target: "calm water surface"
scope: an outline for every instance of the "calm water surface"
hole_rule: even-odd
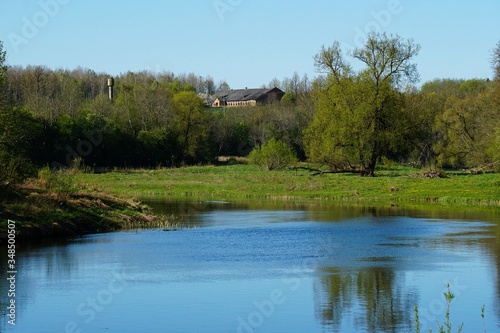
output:
[[[500,293],[499,289],[500,227],[498,212],[470,213],[406,211],[303,204],[267,205],[261,203],[189,202],[152,202],[156,210],[176,215],[179,222],[196,228],[177,231],[149,230],[120,232],[82,237],[69,242],[19,251],[17,259],[18,272],[16,300],[17,308],[16,326],[7,325],[4,315],[0,327],[1,332],[304,332],[413,332],[413,306],[419,305],[422,333],[431,328],[437,333],[436,320],[444,321],[445,306],[442,295],[448,282],[455,296],[450,316],[454,323],[464,322],[464,332],[484,332],[480,309],[485,304],[485,323],[487,332],[500,332]],[[1,281],[0,290],[8,290],[7,281]],[[3,294],[1,306],[5,309],[7,298]]]

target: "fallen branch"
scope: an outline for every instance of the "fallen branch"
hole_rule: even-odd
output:
[[[297,170],[301,169],[302,170],[306,170],[312,173],[313,176],[321,175],[326,174],[335,174],[346,173],[363,174],[361,175],[367,174],[367,170],[351,169],[347,169],[327,170],[323,170],[314,168],[306,167],[295,167],[291,169],[293,170]]]
[[[481,167],[469,169],[468,171],[473,174],[479,174],[485,172],[484,170],[492,170],[491,168],[495,165],[500,163],[500,159],[499,161],[496,161]]]

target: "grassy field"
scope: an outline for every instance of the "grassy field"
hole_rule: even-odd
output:
[[[126,198],[168,198],[177,199],[181,198],[214,199],[268,199],[283,200],[306,199],[327,200],[365,204],[393,204],[397,205],[416,204],[454,206],[487,206],[500,207],[500,174],[484,174],[474,175],[463,173],[449,173],[447,178],[430,179],[415,177],[419,170],[405,167],[397,167],[377,171],[377,177],[362,177],[356,174],[324,174],[315,176],[309,171],[303,169],[279,171],[261,171],[258,167],[250,165],[232,165],[230,166],[209,166],[172,169],[116,171],[103,174],[79,174],[75,176],[80,188],[88,190],[102,189]]]
[[[7,241],[7,224],[9,219],[16,222],[16,236],[18,240],[27,240],[31,242],[42,242],[60,237],[64,238],[91,233],[97,233],[129,228],[156,227],[172,228],[164,217],[154,215],[150,208],[133,199],[121,198],[102,191],[86,191],[79,189],[77,183],[73,181],[74,175],[68,172],[64,173],[51,173],[48,169],[38,174],[38,178],[29,180],[16,186],[0,188],[0,244]]]
[[[175,200],[230,200],[234,202],[253,202],[257,204],[303,204],[305,199],[311,205],[339,204],[347,206],[414,209],[427,211],[462,212],[486,211],[496,218],[500,213],[500,174],[484,174],[448,173],[448,177],[431,179],[416,177],[422,171],[405,167],[395,167],[378,170],[377,177],[362,177],[357,174],[326,174],[316,175],[305,169],[274,171],[262,171],[255,165],[204,166],[169,169],[147,170],[119,170],[101,174],[85,173],[81,171],[51,172],[47,169],[40,172],[38,177],[12,188],[0,190],[0,231],[0,244],[6,239],[7,219],[15,220],[17,235],[20,239],[37,240],[54,237],[64,237],[129,228],[146,228],[157,227],[171,230],[179,227],[174,216],[156,215],[151,208],[136,200],[170,199]]]

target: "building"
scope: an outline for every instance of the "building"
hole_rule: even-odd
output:
[[[275,102],[281,100],[285,93],[277,87],[270,89],[239,89],[223,91],[218,93],[218,97],[212,102],[212,107],[233,107],[250,106],[263,105]]]

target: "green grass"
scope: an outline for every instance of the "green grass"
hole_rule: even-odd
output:
[[[82,190],[74,180],[74,174],[70,172],[52,172],[47,169],[41,169],[38,178],[29,180],[16,186],[0,188],[0,243],[7,240],[7,220],[14,220],[16,224],[16,237],[20,240],[41,241],[58,237],[68,237],[92,233],[106,232],[120,229],[141,228],[156,228],[175,229],[176,226],[167,221],[166,217],[154,215],[149,207],[135,200],[117,197],[101,190],[92,191]]]
[[[413,177],[419,170],[405,167],[397,167],[387,170],[379,170],[376,177],[362,177],[356,174],[325,174],[314,176],[308,170],[262,171],[257,167],[250,165],[234,165],[230,166],[204,166],[173,169],[116,171],[104,174],[76,174],[76,179],[82,188],[110,191],[122,197],[131,198],[159,198],[246,199],[268,199],[285,200],[304,199],[327,200],[365,204],[389,203],[399,205],[417,204],[455,206],[491,206],[500,207],[500,174],[485,174],[475,175],[455,173],[449,173],[447,178],[429,179]]]

